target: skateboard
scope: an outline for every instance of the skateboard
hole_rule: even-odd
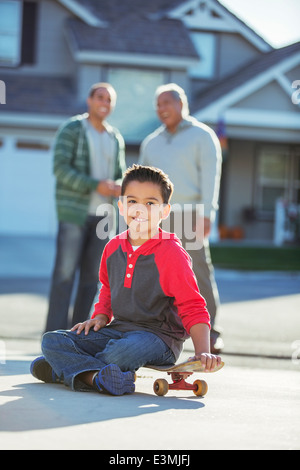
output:
[[[169,366],[156,366],[148,365],[147,368],[168,373],[171,377],[173,383],[169,383],[166,379],[156,379],[153,385],[153,389],[156,395],[163,396],[167,394],[169,390],[192,390],[196,396],[204,396],[208,390],[208,384],[203,380],[196,380],[192,383],[186,382],[186,379],[195,372],[210,373],[219,371],[224,366],[224,362],[217,366],[211,371],[207,372],[201,362],[198,360],[196,361],[187,361],[182,363]]]

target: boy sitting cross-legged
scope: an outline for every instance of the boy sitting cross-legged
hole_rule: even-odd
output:
[[[119,209],[129,228],[111,240],[106,246],[101,260],[100,273],[101,290],[91,319],[76,325],[70,330],[60,330],[46,333],[42,340],[43,355],[31,363],[31,374],[41,381],[63,383],[75,390],[95,390],[115,395],[135,392],[134,371],[145,365],[166,365],[176,362],[182,350],[184,340],[191,336],[195,350],[194,360],[200,359],[208,371],[221,363],[221,358],[209,353],[209,336],[210,328],[209,317],[204,298],[200,295],[189,257],[177,236],[159,229],[160,220],[168,217],[173,186],[165,173],[155,168],[135,165],[126,171],[123,179]]]

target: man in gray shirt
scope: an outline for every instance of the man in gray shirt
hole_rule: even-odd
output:
[[[193,118],[189,114],[188,102],[184,90],[175,84],[168,84],[157,88],[156,95],[157,114],[163,125],[151,134],[142,142],[139,164],[159,167],[168,174],[174,185],[172,224],[168,229],[175,232],[181,239],[184,247],[191,256],[200,291],[207,303],[207,307],[211,317],[211,352],[218,353],[223,346],[220,334],[215,325],[215,320],[219,303],[219,297],[211,261],[208,238],[215,213],[218,208],[218,202],[222,160],[220,143],[214,131],[207,126]],[[192,234],[196,239],[191,241]]]

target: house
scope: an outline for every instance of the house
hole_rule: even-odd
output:
[[[158,125],[153,103],[154,90],[162,83],[175,82],[182,86],[188,94],[192,114],[215,129],[225,145],[219,216],[222,237],[242,237],[248,240],[274,241],[275,205],[280,197],[290,203],[300,205],[300,42],[275,50],[255,32],[216,0],[104,0],[0,0],[0,18],[7,19],[0,23],[0,234],[53,235],[57,229],[54,205],[54,178],[52,174],[52,149],[55,133],[60,124],[74,114],[84,112],[87,92],[91,84],[100,80],[112,83],[118,92],[117,107],[109,121],[123,133],[126,143],[128,165],[137,160],[141,140]]]

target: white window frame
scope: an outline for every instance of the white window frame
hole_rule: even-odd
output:
[[[215,78],[216,68],[217,39],[214,33],[199,31],[191,31],[190,36],[193,43],[199,56],[199,63],[189,69],[189,74],[191,78],[204,79],[209,80]]]
[[[272,145],[262,145],[259,150],[257,156],[256,186],[257,190],[255,196],[255,203],[258,210],[259,217],[266,220],[273,219],[275,210],[275,205],[276,201],[274,201],[274,209],[269,209],[264,206],[263,193],[264,189],[277,189],[281,190],[280,196],[288,203],[295,203],[299,204],[300,178],[300,148],[286,145],[270,146]],[[260,172],[261,166],[261,159],[266,155],[273,155],[281,156],[284,160],[283,171],[281,176],[279,177],[264,175]]]
[[[0,51],[0,66],[14,67],[20,64],[21,60],[21,49],[22,27],[22,11],[23,13],[22,3],[18,0],[0,0],[0,17],[5,21],[0,22],[0,42],[6,39],[9,43],[10,39],[12,42],[11,54],[6,56],[5,55],[1,56],[1,48]],[[5,15],[5,7],[11,7],[16,9],[12,12],[15,16],[11,25],[7,27],[7,21],[4,19],[7,18],[7,12]]]

